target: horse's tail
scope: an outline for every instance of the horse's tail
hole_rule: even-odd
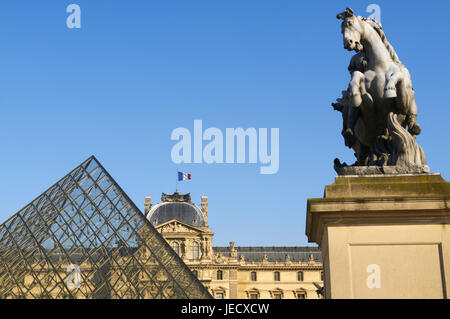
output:
[[[397,115],[391,112],[389,112],[387,120],[387,125],[389,132],[389,134],[392,138],[392,147],[393,145],[392,159],[395,165],[415,166],[420,165],[426,165],[426,158],[423,149],[418,145],[414,136],[409,133],[398,121]]]

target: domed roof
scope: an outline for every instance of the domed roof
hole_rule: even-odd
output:
[[[153,207],[148,214],[147,218],[153,226],[159,225],[171,220],[175,219],[187,224],[195,226],[206,226],[202,211],[194,204],[190,200],[190,194],[182,195],[176,193],[169,195],[163,193],[161,202]]]

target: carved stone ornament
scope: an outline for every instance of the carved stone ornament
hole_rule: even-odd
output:
[[[168,194],[162,193],[161,200],[163,202],[184,202],[191,203],[191,198],[190,193],[184,194],[180,194],[177,192],[176,192],[172,194]]]

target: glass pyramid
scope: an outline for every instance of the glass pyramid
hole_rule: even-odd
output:
[[[195,277],[189,269],[95,158],[92,156],[53,186],[0,226],[0,299],[11,298],[152,298],[158,299],[181,298],[212,298],[207,290]]]

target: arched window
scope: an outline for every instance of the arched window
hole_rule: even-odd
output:
[[[324,279],[324,273],[322,270],[320,274],[321,280],[322,282]]]
[[[193,270],[192,272],[197,279],[198,277],[198,271],[197,270]]]
[[[303,271],[300,271],[297,273],[298,277],[298,281],[304,281],[304,275]]]
[[[171,245],[173,250],[179,255],[180,255],[180,246],[178,242],[173,242]]]
[[[198,242],[194,241],[191,245],[191,259],[196,259],[194,260],[200,259],[200,244]]]
[[[218,270],[217,273],[217,280],[223,280],[223,272],[220,270]]]
[[[280,281],[280,272],[276,271],[275,273],[274,271],[274,280],[276,281]]]
[[[257,281],[257,273],[253,271],[252,273],[251,271],[251,281]]]

